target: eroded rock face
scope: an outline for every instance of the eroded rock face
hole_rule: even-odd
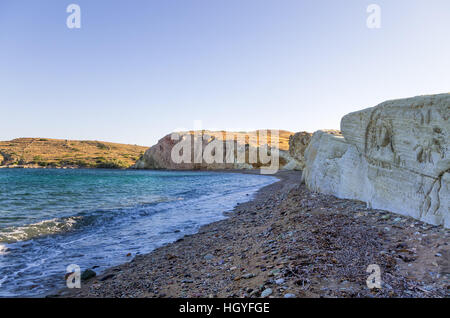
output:
[[[259,148],[265,146],[270,142],[270,138],[265,142],[261,142],[262,139],[257,139],[261,131],[249,132],[196,131],[176,133],[175,140],[172,134],[167,135],[158,141],[158,143],[147,150],[143,156],[134,166],[134,168],[143,169],[197,170],[247,169],[255,169],[265,165],[259,156],[250,157],[259,152]],[[276,169],[287,169],[292,170],[300,168],[300,163],[289,154],[289,136],[294,134],[286,131],[279,131],[279,143],[277,147],[279,154],[279,164]],[[188,142],[190,154],[186,155],[191,159],[178,162],[174,161],[172,157],[172,152],[174,147],[180,147],[179,140]],[[211,154],[214,158],[219,160],[208,161],[201,157],[206,153]],[[197,147],[201,148],[200,157],[195,156]],[[245,158],[237,156],[237,152],[245,154]],[[175,148],[175,150],[182,156],[182,151],[180,152]],[[267,155],[272,155],[269,151]]]
[[[304,155],[305,151],[311,140],[313,134],[308,132],[298,132],[293,135],[289,136],[289,155],[298,162],[298,164],[295,170],[303,170],[305,166],[305,159]],[[341,135],[340,131],[336,130],[322,130],[328,133],[334,135]]]
[[[314,134],[309,145],[305,151],[305,167],[303,177],[306,184],[311,190],[332,194],[338,197],[362,200],[374,208],[387,210],[419,219],[432,224],[440,224],[450,228],[450,215],[449,211],[450,191],[449,187],[450,169],[449,145],[450,141],[450,93],[389,101],[374,107],[351,113],[343,117],[341,124],[342,137],[319,131]]]
[[[302,169],[304,168],[304,152],[310,141],[312,136],[312,133],[304,132],[299,132],[289,137],[289,152],[290,156],[297,160],[299,163],[299,168]]]

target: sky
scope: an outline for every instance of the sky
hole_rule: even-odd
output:
[[[347,113],[376,105],[386,100],[428,94],[450,92],[450,0],[344,0],[130,0],[126,1],[98,0],[0,0],[0,141],[21,137],[37,137],[108,141],[151,146],[170,131],[194,129],[194,121],[201,121],[201,128],[213,130],[248,131],[258,129],[280,129],[312,132],[319,129],[339,129],[340,119]],[[78,4],[81,10],[81,29],[69,29],[66,24],[68,4]],[[381,28],[368,28],[366,21],[369,15],[366,8],[371,4],[378,4],[381,10]]]

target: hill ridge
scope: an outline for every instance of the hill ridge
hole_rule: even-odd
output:
[[[8,141],[0,141],[0,167],[24,167],[28,168],[39,167],[64,168],[120,168],[118,169],[128,168],[136,162],[148,147],[95,140],[79,140],[27,137],[12,139]]]

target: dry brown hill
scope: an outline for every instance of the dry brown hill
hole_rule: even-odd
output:
[[[279,167],[293,169],[299,164],[288,154],[290,137],[295,133],[282,130],[259,130],[247,132],[239,131],[240,132],[220,131],[200,130],[198,131],[190,131],[176,132],[177,135],[185,137],[195,137],[190,139],[190,160],[179,163],[174,162],[172,158],[174,146],[179,142],[172,138],[172,134],[169,134],[159,140],[157,144],[148,149],[134,167],[138,169],[158,169],[181,170],[211,170],[234,169],[257,169],[267,165],[261,162],[259,154],[250,161],[250,149],[255,150],[262,146],[270,145],[281,150],[279,154]],[[200,163],[194,160],[195,147],[195,143],[194,139],[201,143],[202,150],[205,151],[208,144],[211,145],[213,140],[220,141],[223,148],[223,159],[213,163],[204,161]],[[245,160],[236,161],[237,157],[237,148],[233,148],[233,153],[228,152],[225,141],[233,141],[241,146],[245,146]],[[271,145],[272,139],[277,134],[278,139],[273,141],[275,145]],[[227,162],[229,155],[233,158],[232,162]]]
[[[17,167],[76,167],[99,168],[127,168],[135,163],[148,147],[133,145],[115,143],[96,141],[89,141],[67,140],[39,138],[19,138],[9,141],[0,141],[0,166]]]
[[[207,134],[211,135],[220,140],[226,140],[235,139],[244,136],[247,143],[251,146],[258,147],[264,144],[271,142],[271,133],[267,133],[272,130],[259,130],[247,132],[217,131],[204,130],[200,131],[178,132],[181,134],[185,134],[189,133],[192,135],[196,133]],[[289,140],[290,136],[294,135],[294,132],[283,130],[273,130],[278,132],[278,147],[280,150],[289,151]],[[262,133],[266,133],[267,140],[262,140],[257,137]]]

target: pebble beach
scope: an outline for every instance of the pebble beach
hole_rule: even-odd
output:
[[[233,211],[226,214],[228,218],[202,227],[198,233],[184,237],[144,255],[137,255],[129,262],[109,269],[83,282],[81,289],[63,289],[46,297],[140,297],[247,298],[388,297],[448,297],[450,268],[449,230],[385,211],[370,209],[363,202],[341,199],[328,195],[311,192],[301,182],[301,171],[280,171],[275,176],[281,180],[259,190],[252,201],[238,205]],[[369,288],[366,281],[371,273],[366,271],[370,264],[376,264],[381,269],[381,288]]]

